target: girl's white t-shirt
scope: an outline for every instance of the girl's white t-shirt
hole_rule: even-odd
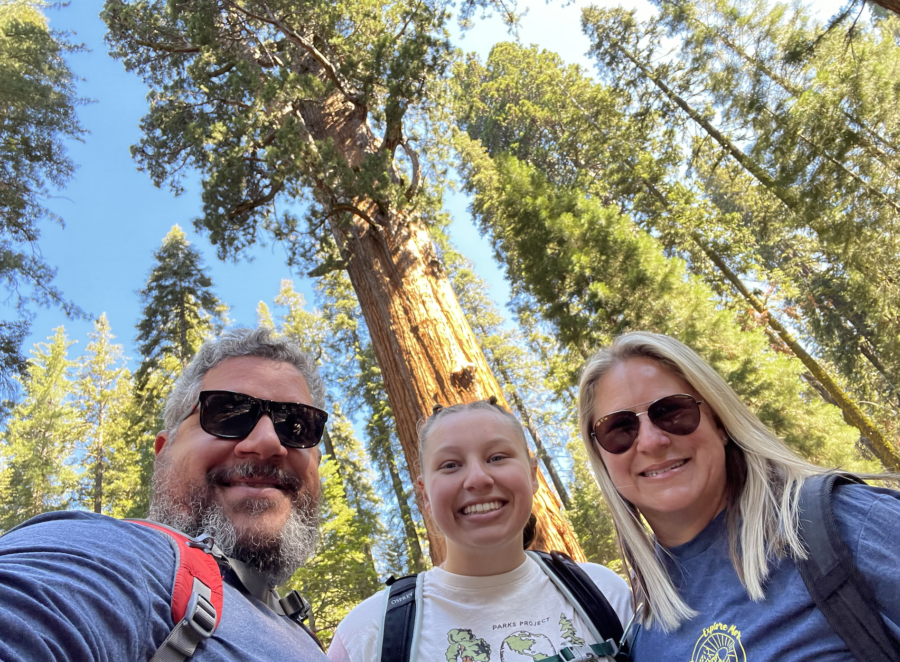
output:
[[[596,643],[577,613],[533,559],[526,557],[526,561],[513,571],[498,575],[482,577],[456,575],[438,568],[425,572],[423,586],[423,612],[418,657],[419,662],[455,661],[496,662],[529,662],[558,654],[560,649],[569,646]],[[380,591],[353,609],[339,625],[327,655],[333,662],[375,662],[379,660],[378,640],[385,596]],[[603,593],[625,626],[632,616],[631,594],[626,582],[607,567],[586,563],[580,565]]]

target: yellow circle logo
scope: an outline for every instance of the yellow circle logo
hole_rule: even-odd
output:
[[[698,639],[690,662],[746,662],[746,655],[740,640],[741,632],[734,627],[716,622],[713,626],[704,629],[702,636]]]

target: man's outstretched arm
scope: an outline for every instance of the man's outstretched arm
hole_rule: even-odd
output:
[[[107,660],[111,662],[149,659],[155,650],[154,642],[163,640],[172,627],[170,596],[174,572],[175,554],[164,538],[153,532],[111,518],[80,512],[60,512],[40,516],[0,537],[0,647],[0,661],[64,661]]]

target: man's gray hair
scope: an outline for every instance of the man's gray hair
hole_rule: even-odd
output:
[[[217,338],[206,341],[189,364],[185,368],[168,398],[164,410],[164,424],[172,440],[179,425],[191,410],[198,398],[203,378],[210,370],[227,359],[248,356],[258,357],[292,365],[301,373],[312,398],[312,404],[320,409],[325,407],[325,386],[320,377],[315,359],[303,351],[295,340],[277,334],[271,328],[259,327],[254,329],[236,328],[225,331]]]

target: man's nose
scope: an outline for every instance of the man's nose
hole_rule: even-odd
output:
[[[641,412],[638,417],[639,423],[639,431],[635,443],[636,449],[638,453],[652,454],[670,445],[672,441],[667,434],[655,425],[654,425],[645,412]]]
[[[263,413],[256,425],[247,436],[237,442],[233,453],[240,457],[248,457],[255,456],[263,460],[287,455],[287,448],[282,445],[275,431],[273,423],[268,413]]]

